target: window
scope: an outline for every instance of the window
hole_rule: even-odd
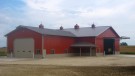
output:
[[[36,50],[36,54],[40,54],[41,51],[38,49]]]
[[[50,52],[50,54],[55,54],[55,50],[53,49],[51,49]]]

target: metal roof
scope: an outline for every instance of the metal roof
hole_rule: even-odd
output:
[[[41,34],[52,35],[64,36],[73,37],[89,37],[89,36],[93,37],[94,35],[94,37],[99,35],[111,27],[109,26],[100,26],[93,28],[89,27],[85,27],[77,29],[71,28],[61,30],[55,29],[49,29],[36,27],[28,26],[19,25],[21,26],[19,26],[14,30],[12,32],[18,29],[19,28],[26,28],[30,30],[34,31]],[[6,36],[11,33],[11,32],[5,35]]]
[[[121,36],[120,39],[130,39],[130,37],[125,36]]]
[[[53,35],[64,36],[75,37],[75,35],[67,31],[58,30],[52,29],[48,29],[44,28],[44,29],[37,27],[23,26],[19,26],[25,28],[32,30],[41,34]]]
[[[85,27],[77,29],[72,28],[68,29],[64,29],[64,31],[67,31],[72,33],[77,37],[83,37],[90,36],[94,36],[94,37],[99,35],[105,31],[109,28],[111,27],[109,26],[99,26],[94,28],[90,27]]]
[[[85,42],[80,42],[78,43],[72,44],[71,47],[96,47],[96,45],[91,43]]]

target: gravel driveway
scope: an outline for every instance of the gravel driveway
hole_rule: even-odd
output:
[[[51,58],[39,59],[35,59],[19,58],[0,58],[0,64],[35,64],[39,65],[37,64],[44,65],[55,65],[70,66],[135,66],[135,55],[114,55],[112,56],[93,57],[67,57]]]

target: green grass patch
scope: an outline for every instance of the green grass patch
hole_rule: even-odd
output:
[[[0,51],[0,56],[7,56],[7,53],[4,51]]]
[[[120,52],[120,54],[124,54],[135,55],[135,52]]]

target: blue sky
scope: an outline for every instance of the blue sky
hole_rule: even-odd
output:
[[[43,23],[45,28],[51,28],[56,29],[60,27],[61,25],[65,28],[72,28],[76,23],[80,25],[80,27],[88,27],[94,22],[96,26],[112,26],[120,36],[128,36],[132,39],[126,40],[121,40],[125,42],[126,42],[130,45],[135,45],[135,9],[135,0],[0,0],[0,47],[6,46],[6,37],[4,37],[4,35],[16,28],[18,25],[35,26],[37,27],[41,22]]]

